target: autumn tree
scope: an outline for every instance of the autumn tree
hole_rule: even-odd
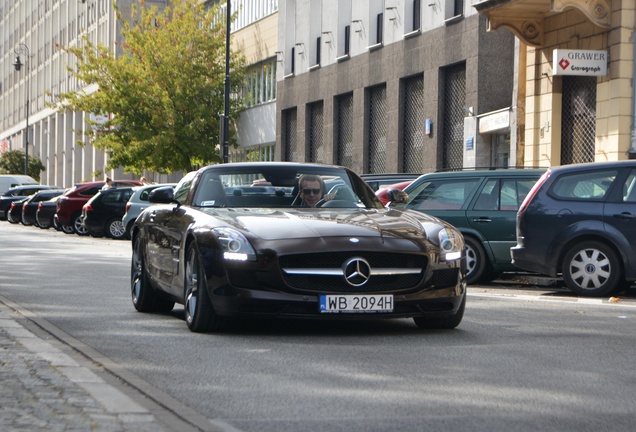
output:
[[[138,173],[147,170],[168,173],[182,170],[190,171],[204,165],[221,161],[218,148],[220,128],[219,116],[224,110],[225,46],[225,21],[218,5],[206,10],[199,0],[177,0],[160,12],[156,7],[149,7],[141,0],[139,8],[133,7],[132,20],[125,20],[115,5],[123,42],[117,55],[108,47],[93,44],[85,38],[82,47],[63,47],[77,58],[75,68],[69,70],[86,85],[85,89],[62,93],[58,109],[107,114],[107,121],[101,127],[99,133],[89,132],[94,146],[107,152],[109,168],[122,167],[126,170]],[[233,50],[230,60],[232,92],[236,94],[243,81],[244,56]],[[241,102],[232,97],[230,111],[231,118],[237,117]],[[86,88],[99,89],[89,93]]]
[[[24,172],[25,153],[20,150],[11,150],[13,151],[8,151],[2,154],[0,158],[0,174],[23,174]],[[41,160],[37,157],[30,155],[28,161],[28,175],[39,181],[41,171],[45,171],[46,169]]]

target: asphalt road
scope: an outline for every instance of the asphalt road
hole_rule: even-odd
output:
[[[133,309],[129,294],[130,242],[77,236],[0,222],[0,296],[13,304],[49,332],[89,358],[94,365],[112,372],[121,386],[138,388],[138,397],[152,399],[168,411],[204,429],[206,422],[218,430],[233,431],[480,431],[558,430],[563,431],[633,431],[635,418],[636,372],[632,363],[636,355],[636,297],[630,293],[615,299],[580,299],[559,288],[534,287],[510,281],[490,286],[470,286],[464,322],[454,331],[421,331],[409,320],[339,323],[291,321],[250,322],[228,334],[192,334],[184,323],[180,305],[167,315],[140,314]]]

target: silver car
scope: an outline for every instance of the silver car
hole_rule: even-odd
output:
[[[166,183],[162,184],[154,184],[141,186],[133,188],[134,192],[130,198],[126,206],[126,212],[122,218],[123,225],[126,229],[127,236],[130,232],[130,229],[135,220],[142,210],[151,205],[148,200],[148,196],[151,191],[159,187],[164,187],[168,186],[173,187],[177,184],[174,183]]]

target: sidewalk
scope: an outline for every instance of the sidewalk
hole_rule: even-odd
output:
[[[157,432],[165,430],[153,414],[116,388],[107,383],[88,368],[84,367],[50,343],[38,337],[15,320],[6,305],[0,303],[0,427],[1,431],[106,431],[110,432],[125,431]]]

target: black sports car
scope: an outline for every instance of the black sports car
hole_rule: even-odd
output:
[[[466,296],[464,244],[462,234],[448,223],[419,212],[385,209],[372,190],[358,175],[343,167],[282,162],[220,164],[206,167],[185,176],[176,187],[156,188],[148,198],[154,205],[145,209],[136,220],[131,233],[133,251],[131,273],[132,302],[140,312],[163,312],[171,310],[176,302],[184,305],[186,322],[192,332],[225,330],[232,318],[266,316],[334,319],[383,318],[413,318],[417,326],[423,328],[455,328],[463,318]],[[314,208],[306,205],[315,193],[322,197]]]

